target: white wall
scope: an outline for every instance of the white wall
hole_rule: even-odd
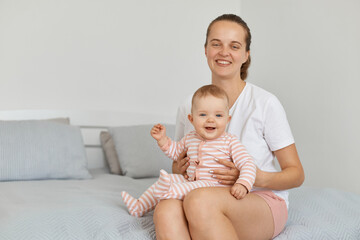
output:
[[[210,75],[207,65],[203,47],[207,25],[212,19],[225,12],[239,13],[241,3],[236,0],[217,1],[213,0],[156,0],[152,1],[142,0],[125,1],[105,0],[60,0],[0,0],[0,110],[23,109],[66,109],[131,111],[176,114],[176,108],[183,97],[191,93],[198,87],[210,81]]]
[[[252,57],[253,63],[251,67],[249,81],[253,82],[276,94],[282,102],[286,110],[296,141],[300,156],[306,171],[306,178],[305,185],[336,187],[360,193],[360,178],[359,174],[360,166],[360,64],[360,1],[354,0],[333,1],[323,0],[275,0],[271,1],[242,0],[242,15],[249,24],[253,35]]]
[[[360,90],[360,33],[359,0],[332,1],[320,0],[271,0],[225,0],[220,1],[210,0],[185,1],[167,0],[102,1],[68,0],[63,1],[47,0],[0,0],[0,110],[29,109],[44,109],[133,111],[175,116],[177,104],[186,95],[190,94],[199,86],[209,82],[210,76],[203,50],[206,27],[213,18],[225,12],[239,13],[247,21],[253,33],[252,56],[253,62],[248,80],[276,94],[282,102],[286,110],[306,172],[306,185],[334,187],[360,192],[359,182],[360,156],[360,113],[358,88]]]

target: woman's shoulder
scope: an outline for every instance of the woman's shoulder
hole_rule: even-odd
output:
[[[252,83],[247,83],[247,89],[250,94],[255,98],[253,99],[265,100],[277,98],[274,94]]]
[[[269,106],[277,107],[282,106],[282,105],[278,98],[272,93],[258,86],[251,83],[247,83],[247,93],[245,94],[248,101],[253,102],[256,106],[260,106],[264,108],[266,108]]]
[[[174,140],[178,141],[187,133],[194,129],[192,125],[188,119],[188,114],[192,113],[191,112],[191,100],[192,96],[188,96],[182,100],[178,108],[177,112],[176,125],[175,136]]]

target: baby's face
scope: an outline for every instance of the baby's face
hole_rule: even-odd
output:
[[[227,124],[230,120],[229,112],[228,103],[226,98],[220,98],[209,95],[210,96],[201,97],[194,99],[196,100],[192,108],[192,113],[189,117],[189,119],[193,125],[196,131],[200,136],[206,140],[210,140],[215,139],[221,136],[225,132]]]

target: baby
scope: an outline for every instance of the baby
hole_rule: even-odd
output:
[[[188,117],[195,129],[178,142],[172,141],[166,134],[166,130],[164,126],[160,124],[155,125],[151,130],[151,135],[157,142],[159,146],[167,156],[176,161],[181,152],[187,149],[187,155],[190,159],[190,164],[187,170],[188,179],[179,174],[169,174],[164,170],[160,170],[160,176],[157,182],[145,191],[139,199],[135,199],[126,192],[122,192],[122,197],[131,215],[139,217],[152,210],[161,199],[184,199],[185,195],[196,188],[207,187],[228,187],[228,185],[223,185],[213,178],[210,172],[213,169],[228,169],[223,165],[218,163],[218,159],[224,159],[233,162],[240,172],[239,177],[234,185],[231,187],[230,192],[236,199],[242,199],[249,193],[254,183],[256,174],[256,167],[252,158],[247,152],[245,148],[236,137],[225,132],[227,125],[231,118],[229,114],[229,101],[226,92],[214,85],[207,85],[198,89],[193,96],[191,113]]]

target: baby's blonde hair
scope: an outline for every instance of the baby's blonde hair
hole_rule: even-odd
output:
[[[192,98],[192,109],[195,103],[197,97],[198,98],[209,96],[213,96],[217,98],[221,98],[226,99],[227,103],[228,106],[229,104],[229,99],[227,93],[222,89],[221,88],[214,85],[205,85],[201,87],[200,87],[194,94]]]

